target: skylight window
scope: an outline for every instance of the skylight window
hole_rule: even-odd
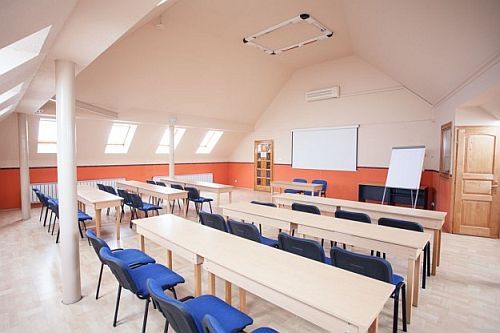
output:
[[[223,131],[209,130],[206,134],[196,152],[198,154],[207,154],[211,153],[211,152],[223,134]]]
[[[159,154],[168,154],[170,151],[170,132],[168,128],[167,128],[164,133],[161,140],[159,145],[157,148],[156,153]],[[174,136],[174,150],[176,149],[184,134],[186,130],[187,129],[183,128],[175,127]]]
[[[52,26],[49,26],[36,32],[0,49],[0,75],[1,75],[23,64],[37,56],[38,56]]]
[[[57,153],[57,124],[55,119],[45,118],[40,118],[39,123],[38,138],[37,153],[45,154],[50,153]]]
[[[0,110],[0,117],[4,115],[5,114],[6,114],[13,109],[13,105],[9,105],[11,106],[8,106]]]
[[[105,153],[119,153],[127,153],[130,145],[132,141],[137,125],[126,124],[120,123],[114,123],[109,134],[107,144],[105,149]]]
[[[1,104],[6,101],[15,96],[19,93],[22,87],[23,83],[21,83],[16,86],[0,94],[0,104]]]

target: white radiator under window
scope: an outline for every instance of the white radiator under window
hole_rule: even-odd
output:
[[[196,181],[213,182],[213,173],[202,173],[200,174],[192,174],[176,175],[175,177],[179,179],[185,180]],[[161,178],[165,178],[169,176],[166,175],[162,176],[154,176],[153,179],[155,181],[161,181]]]
[[[30,184],[31,203],[39,203],[38,197],[36,195],[32,190],[33,188],[37,188],[44,194],[54,198],[58,198],[57,184],[55,181],[50,183],[36,183]],[[87,185],[97,187],[97,183],[102,184],[116,188],[116,182],[119,181],[125,180],[125,178],[114,178],[110,179],[103,179],[87,180],[77,181],[78,185]]]

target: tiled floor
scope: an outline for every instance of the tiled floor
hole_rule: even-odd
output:
[[[112,328],[112,321],[117,284],[110,272],[105,270],[100,298],[97,302],[94,297],[99,269],[98,259],[86,240],[80,240],[82,292],[83,296],[81,301],[69,306],[61,304],[59,246],[55,244],[55,237],[48,234],[38,220],[39,209],[33,209],[33,217],[27,221],[20,221],[20,211],[0,211],[0,332],[139,332],[142,324],[143,302],[126,291],[122,295],[118,327]],[[420,306],[414,310],[409,332],[500,332],[500,241],[481,238],[444,234],[443,239],[441,264],[437,276],[429,278],[427,289],[421,291]],[[249,313],[255,320],[255,327],[263,325],[271,326],[282,332],[324,332],[321,329],[259,298],[247,295]],[[114,211],[107,217],[103,216],[103,236],[112,246],[129,247],[138,247],[138,236],[129,228],[127,222],[122,224],[122,241],[118,245],[114,240]],[[174,254],[174,269],[186,278],[186,283],[177,290],[181,297],[193,293],[192,266]],[[380,332],[392,332],[392,302],[388,302],[380,318]],[[233,195],[233,201],[256,199],[269,200],[268,194],[239,189]],[[151,308],[148,324],[148,332],[161,332],[164,324],[163,317]],[[151,243],[147,243],[147,251],[161,263],[165,263],[165,250]],[[405,261],[389,257],[395,271],[404,272]],[[266,236],[276,236],[277,230],[263,229]],[[217,294],[222,297],[223,285],[218,281]],[[235,305],[237,301],[237,287],[233,291]],[[206,272],[202,289],[207,290]],[[189,218],[195,220],[195,214],[191,208]],[[130,221],[127,214],[125,221]]]

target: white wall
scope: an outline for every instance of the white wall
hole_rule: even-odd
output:
[[[426,168],[434,168],[438,159],[437,143],[433,138],[433,124],[431,108],[428,104],[382,72],[355,56],[352,56],[307,67],[296,71],[284,86],[258,121],[254,132],[246,136],[231,157],[231,161],[244,162],[253,162],[253,141],[257,139],[275,139],[275,163],[291,164],[291,129],[298,128],[324,127],[360,124],[359,135],[358,166],[382,167],[388,166],[392,146],[424,144],[428,148],[425,165]],[[340,85],[341,98],[314,102],[305,102],[304,95],[306,91]]]

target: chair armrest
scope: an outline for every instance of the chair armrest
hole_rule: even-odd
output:
[[[120,251],[125,250],[122,248],[115,248],[117,249],[112,249],[111,252]]]
[[[191,299],[195,299],[194,298],[193,296],[187,296],[178,300],[181,302],[184,302]]]
[[[148,265],[148,263],[144,263],[138,262],[136,263],[132,263],[127,266],[132,269],[133,269],[146,265]]]

